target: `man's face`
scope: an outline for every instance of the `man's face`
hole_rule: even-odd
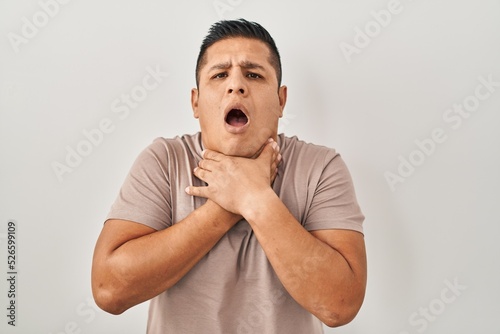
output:
[[[278,88],[276,73],[270,62],[270,51],[266,44],[258,40],[238,37],[221,40],[215,43],[207,49],[205,56],[206,61],[199,72],[199,89],[193,89],[191,93],[191,99],[194,117],[199,119],[204,147],[227,155],[247,157],[254,157],[269,138],[276,139],[279,119],[282,115],[286,100],[287,91],[285,86]]]

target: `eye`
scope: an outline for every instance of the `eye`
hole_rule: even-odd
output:
[[[225,72],[221,72],[223,73],[219,73],[213,76],[212,79],[219,79],[227,77],[227,73]]]
[[[254,79],[258,79],[263,77],[262,76],[256,73],[253,73],[251,72],[247,74],[247,77]]]

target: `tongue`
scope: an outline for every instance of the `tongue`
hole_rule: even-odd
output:
[[[227,123],[233,126],[238,127],[244,126],[248,121],[248,120],[244,113],[238,110],[234,110],[230,112],[229,113],[227,117]]]

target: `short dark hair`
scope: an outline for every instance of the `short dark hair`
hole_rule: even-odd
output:
[[[269,61],[274,68],[276,72],[278,84],[278,89],[281,85],[282,75],[281,61],[279,53],[275,43],[268,31],[259,24],[255,22],[248,21],[244,19],[240,19],[236,20],[224,20],[217,22],[210,27],[208,34],[204,39],[201,46],[197,61],[196,69],[195,73],[196,77],[196,85],[199,86],[199,72],[206,61],[206,52],[209,47],[220,40],[237,37],[241,37],[258,40],[264,42],[268,47],[270,51],[270,57]]]

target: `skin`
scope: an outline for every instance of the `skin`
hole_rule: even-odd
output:
[[[204,147],[231,156],[254,157],[270,137],[276,140],[277,135],[278,121],[283,114],[287,96],[287,86],[278,87],[276,73],[269,60],[270,55],[269,50],[263,42],[241,38],[232,38],[217,42],[207,50],[206,62],[200,71],[199,89],[192,89],[191,99],[194,115],[199,121],[202,134]],[[234,134],[226,130],[225,113],[234,105],[244,109],[249,119],[248,128],[242,133]]]
[[[199,119],[204,146],[203,159],[193,174],[210,185],[203,187],[187,187],[187,194],[208,198],[206,204],[194,211],[182,221],[165,230],[157,231],[136,222],[110,220],[106,222],[96,245],[92,271],[92,287],[96,303],[107,312],[117,314],[164,291],[173,285],[193,267],[242,216],[248,221],[281,282],[295,300],[327,325],[333,327],[348,323],[355,317],[363,302],[366,285],[366,256],[363,234],[347,230],[328,230],[306,231],[284,205],[271,188],[281,157],[276,142],[278,120],[282,115],[286,100],[287,86],[278,87],[276,75],[269,61],[269,50],[265,44],[254,39],[232,38],[217,42],[207,49],[206,64],[201,68],[199,89],[192,89],[191,96],[194,117]],[[228,127],[225,121],[225,112],[234,105],[243,109],[250,120],[243,130]]]

